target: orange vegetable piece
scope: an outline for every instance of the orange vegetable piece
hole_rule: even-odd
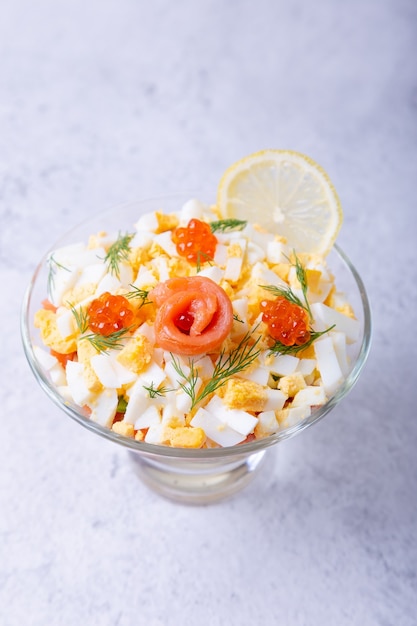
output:
[[[56,358],[61,365],[65,368],[68,361],[73,361],[77,355],[77,352],[73,352],[68,354],[64,354],[57,352],[52,349],[50,349],[50,354]]]
[[[48,310],[49,310],[55,313],[57,311],[57,307],[51,303],[48,299],[44,299],[42,302],[43,309]]]

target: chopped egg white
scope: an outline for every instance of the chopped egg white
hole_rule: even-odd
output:
[[[320,374],[324,389],[329,396],[333,395],[342,382],[344,378],[333,344],[332,338],[328,336],[323,336],[314,342],[314,348],[317,361],[317,368]]]
[[[65,370],[60,363],[58,363],[49,369],[49,375],[52,383],[58,387],[66,385],[67,380]]]
[[[45,369],[49,371],[58,363],[58,360],[47,351],[45,349],[38,346],[34,346],[34,352],[35,356],[39,364]]]
[[[305,388],[301,389],[296,393],[292,402],[292,407],[307,406],[320,406],[326,402],[326,394],[323,386],[306,386]]]
[[[215,395],[205,407],[208,412],[216,415],[219,420],[226,424],[231,428],[241,434],[246,436],[253,431],[257,423],[258,419],[246,411],[230,408],[224,405],[221,399]]]
[[[224,274],[225,274],[224,270],[217,266],[213,265],[203,269],[199,272],[199,276],[203,276],[209,278],[219,285],[224,278]]]
[[[170,231],[165,231],[154,236],[154,242],[158,244],[168,256],[174,257],[178,256],[176,245],[172,240],[172,236]]]
[[[269,369],[272,374],[279,376],[286,376],[291,374],[295,372],[299,364],[300,360],[299,358],[291,355],[265,355],[265,366]]]
[[[276,418],[275,411],[271,410],[267,410],[262,412],[258,414],[258,423],[255,429],[263,436],[267,436],[276,433],[279,429],[279,424]]]
[[[97,298],[101,295],[106,292],[114,293],[118,291],[122,286],[121,281],[113,274],[107,273],[100,281],[97,287],[95,295]]]
[[[311,413],[311,409],[309,405],[303,405],[305,406],[293,407],[288,410],[288,415],[286,421],[286,426],[290,427],[295,425],[299,423],[306,418],[310,417]]]
[[[105,389],[98,394],[97,393],[93,399],[86,403],[91,410],[90,419],[100,424],[100,425],[110,427],[112,424],[116,413],[118,402],[118,396],[115,389]]]
[[[180,225],[185,227],[191,219],[203,219],[206,207],[199,199],[193,198],[184,204],[180,211],[179,215]]]
[[[273,240],[267,243],[266,253],[266,257],[268,261],[268,263],[272,265],[276,265],[282,263],[287,263],[287,256],[286,258],[287,250],[283,243]]]
[[[98,354],[90,359],[91,365],[96,375],[104,387],[117,389],[136,380],[137,375],[133,372],[119,363],[114,355],[112,355],[105,353],[107,354]]]
[[[88,388],[84,376],[84,365],[75,361],[68,361],[66,365],[66,374],[68,387],[74,402],[80,406],[84,406],[93,399],[94,395]]]
[[[202,428],[206,434],[207,437],[222,447],[233,446],[245,440],[246,436],[234,430],[223,421],[219,419],[216,415],[203,408],[200,407],[191,421],[191,426]]]
[[[266,401],[264,407],[264,411],[268,411],[272,410],[274,411],[282,409],[285,403],[288,398],[289,397],[280,390],[276,389],[266,388]]]
[[[322,303],[312,303],[311,308],[315,324],[315,330],[320,331],[324,331],[334,325],[336,330],[344,333],[348,342],[353,342],[357,341],[359,337],[360,327],[359,321],[348,316]]]
[[[159,411],[155,405],[151,405],[144,409],[140,409],[141,412],[138,412],[138,416],[135,422],[125,416],[125,421],[129,422],[134,424],[136,430],[146,429],[160,424],[161,422],[161,416]]]

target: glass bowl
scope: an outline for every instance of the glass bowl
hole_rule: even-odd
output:
[[[338,246],[334,246],[327,259],[328,265],[335,276],[338,290],[346,293],[361,327],[360,339],[350,347],[350,370],[344,382],[326,404],[312,411],[311,415],[302,421],[265,438],[231,447],[200,449],[184,449],[142,442],[123,436],[90,420],[80,407],[62,397],[49,379],[46,371],[36,358],[34,347],[42,345],[38,329],[34,325],[34,315],[47,295],[48,270],[46,261],[50,250],[44,255],[35,271],[24,298],[21,316],[21,332],[25,354],[36,379],[48,396],[64,413],[89,430],[122,446],[128,450],[137,473],[145,484],[161,495],[181,502],[203,504],[232,495],[247,485],[261,470],[270,456],[272,447],[312,426],[330,412],[348,393],[356,382],[365,363],[370,348],[371,332],[371,316],[369,302],[362,280],[350,261]],[[89,235],[100,231],[117,232],[130,231],[142,213],[158,210],[166,212],[178,211],[193,195],[184,193],[128,203],[115,207],[88,219],[70,231],[52,246],[51,250],[69,244],[88,240]]]

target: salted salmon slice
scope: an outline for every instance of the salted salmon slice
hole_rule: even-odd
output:
[[[233,311],[230,299],[222,288],[209,278],[196,276],[173,278],[157,285],[148,296],[157,306],[157,312],[154,327],[157,345],[176,354],[189,355],[195,355],[212,352],[219,348],[230,332],[233,324]]]

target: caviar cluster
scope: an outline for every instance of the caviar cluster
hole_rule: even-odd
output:
[[[88,308],[89,329],[93,332],[104,336],[108,336],[115,332],[131,327],[134,324],[135,314],[126,298],[120,295],[113,295],[106,291],[98,298],[92,301]]]
[[[216,251],[217,239],[213,234],[211,230],[210,225],[197,219],[191,219],[187,226],[175,229],[172,238],[176,246],[178,254],[186,258],[191,263],[197,264],[212,260]]]
[[[303,308],[289,301],[284,296],[278,296],[274,301],[265,300],[260,303],[260,307],[263,313],[262,317],[262,321],[267,324],[270,335],[276,340],[287,346],[298,345],[302,345],[310,340],[310,336],[308,314]]]

